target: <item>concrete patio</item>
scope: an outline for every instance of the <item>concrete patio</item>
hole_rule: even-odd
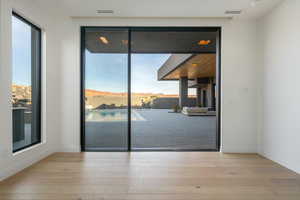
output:
[[[144,120],[132,120],[132,148],[135,150],[199,150],[216,149],[216,116],[199,116],[191,117],[178,113],[172,113],[171,110],[163,109],[136,109],[131,112]],[[127,121],[123,120],[124,121],[116,121],[106,122],[102,121],[98,122],[94,121],[86,121],[86,144],[87,150],[109,150],[114,149],[125,150],[127,147]]]

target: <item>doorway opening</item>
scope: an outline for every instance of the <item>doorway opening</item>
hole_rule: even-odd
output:
[[[219,151],[220,143],[220,43],[221,28],[216,27],[93,27],[81,27],[81,145],[82,151]]]

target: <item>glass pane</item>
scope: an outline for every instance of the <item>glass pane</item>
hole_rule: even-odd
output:
[[[41,31],[23,20],[16,16],[12,16],[12,72],[13,70],[12,79],[12,100],[13,108],[12,112],[13,118],[13,150],[14,152],[37,143],[41,142],[40,123],[40,62],[41,56],[40,52],[41,36]]]
[[[132,43],[134,54],[132,54],[131,78],[132,116],[132,124],[131,128],[132,140],[132,149],[141,150],[212,150],[216,149],[217,140],[215,100],[216,57],[215,50],[216,32],[167,32],[163,31],[147,32],[142,32],[132,32]]]
[[[85,78],[84,76],[85,92],[85,151],[91,151],[114,150],[127,150],[128,146],[127,138],[128,132],[128,97],[127,93],[128,89],[127,85],[128,77],[128,32],[123,30],[108,30],[96,28],[87,28],[85,31],[85,50]]]

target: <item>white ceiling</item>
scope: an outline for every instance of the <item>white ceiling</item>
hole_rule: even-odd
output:
[[[240,17],[247,18],[257,18],[265,14],[283,0],[257,0],[256,6],[251,5],[251,0],[60,0],[66,15],[74,17],[232,17],[232,15],[226,15],[223,13],[227,10],[237,10],[241,9],[243,12]],[[114,14],[97,14],[96,10],[114,10]]]

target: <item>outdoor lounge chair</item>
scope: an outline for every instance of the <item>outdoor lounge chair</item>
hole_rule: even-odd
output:
[[[184,114],[190,116],[215,116],[216,114],[216,112],[214,111],[210,111],[210,109],[206,107],[183,107],[182,112]]]

